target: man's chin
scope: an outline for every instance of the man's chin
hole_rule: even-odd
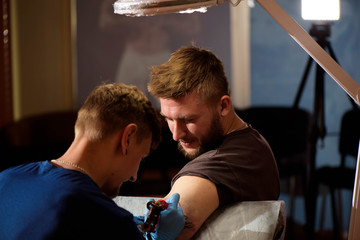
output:
[[[182,143],[178,143],[178,148],[181,153],[187,158],[191,160],[197,157],[202,153],[199,147],[197,148],[189,148],[185,149],[181,144]]]
[[[104,194],[110,198],[114,198],[120,195],[120,191],[122,184],[121,182],[121,185],[116,188],[116,189],[114,188],[110,190],[111,189],[103,190],[103,192]]]

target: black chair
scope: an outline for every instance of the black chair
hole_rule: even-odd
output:
[[[287,184],[287,189],[282,188],[281,191],[289,194],[290,198],[287,227],[291,229],[293,221],[293,211],[295,195],[299,192],[304,197],[307,187],[307,170],[310,159],[310,139],[312,128],[312,115],[306,110],[291,107],[281,106],[266,106],[264,107],[251,107],[247,109],[236,110],[239,116],[254,128],[258,130],[268,141],[272,149],[277,162],[280,176]],[[288,231],[287,236],[290,240],[292,231]],[[297,184],[300,179],[301,184]]]
[[[342,225],[342,221],[338,221],[342,214],[337,209],[336,204],[335,191],[341,189],[345,189],[353,191],[355,176],[355,167],[350,167],[346,166],[346,160],[350,159],[349,156],[356,160],[358,150],[360,135],[360,110],[354,107],[353,109],[346,111],[342,118],[339,139],[339,152],[341,156],[340,165],[336,167],[325,166],[316,170],[316,177],[318,185],[322,184],[328,187],[330,193],[332,213],[333,223],[334,239],[341,239]]]

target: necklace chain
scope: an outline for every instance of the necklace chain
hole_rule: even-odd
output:
[[[229,134],[236,131],[241,130],[242,130],[248,127],[248,125],[245,121],[242,126],[238,128],[234,129],[227,133],[228,134]]]
[[[80,171],[84,173],[89,176],[90,176],[87,171],[83,168],[74,163],[66,161],[60,160],[51,160],[51,162],[56,162],[61,163],[72,166],[80,170],[82,170]]]

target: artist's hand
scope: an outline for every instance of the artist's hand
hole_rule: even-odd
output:
[[[150,233],[153,240],[173,240],[177,237],[184,227],[185,221],[182,209],[178,204],[180,196],[178,193],[174,193],[166,202],[168,203],[168,208],[161,212],[161,216],[160,221],[156,228],[154,233]]]

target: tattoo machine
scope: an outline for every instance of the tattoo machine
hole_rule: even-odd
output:
[[[161,215],[161,211],[166,210],[168,206],[168,203],[164,200],[158,200],[156,201],[152,200],[147,203],[147,208],[149,209],[149,213],[147,216],[146,220],[141,226],[141,230],[144,232],[154,232],[156,227],[158,224],[160,220]]]

